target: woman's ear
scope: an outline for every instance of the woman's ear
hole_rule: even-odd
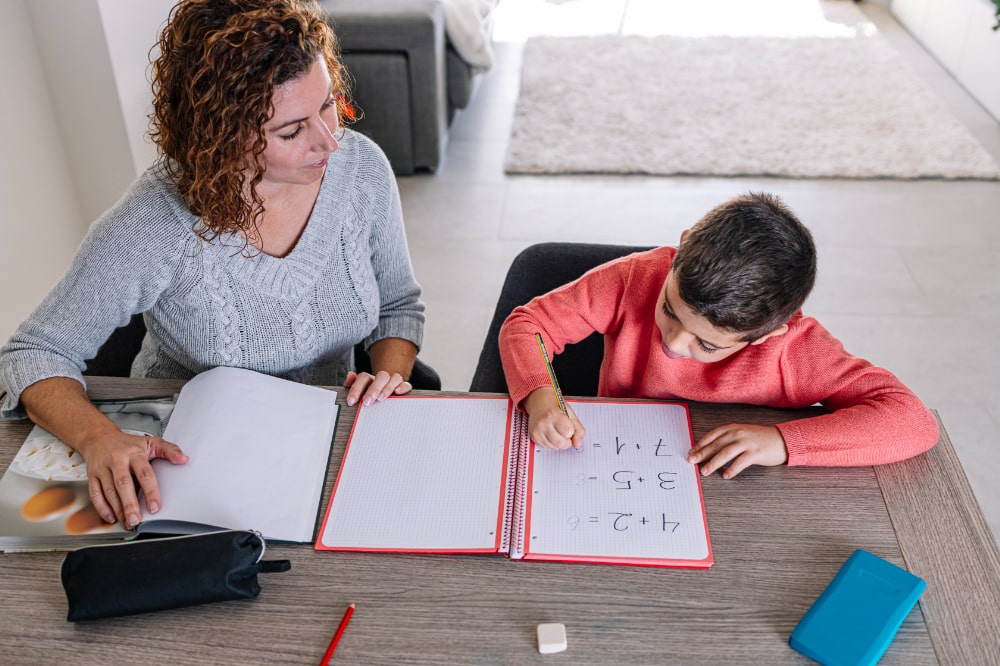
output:
[[[784,334],[788,332],[789,328],[787,324],[785,324],[774,330],[755,340],[750,343],[750,345],[758,345],[762,343],[766,340],[772,337],[776,337]]]

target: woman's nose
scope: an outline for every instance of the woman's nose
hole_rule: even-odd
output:
[[[325,121],[321,121],[319,129],[319,146],[323,152],[329,153],[334,152],[338,149],[339,145],[335,137],[334,132]]]

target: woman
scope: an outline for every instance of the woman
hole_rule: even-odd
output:
[[[142,311],[148,331],[132,369],[133,376],[187,378],[215,366],[241,367],[312,384],[342,384],[349,387],[348,403],[375,401],[411,390],[408,380],[423,333],[423,308],[408,256],[395,181],[384,156],[368,139],[340,127],[347,106],[334,35],[314,5],[295,0],[180,0],[162,34],[154,67],[152,136],[162,156],[89,231],[66,275],[0,351],[0,376],[7,393],[1,412],[8,418],[27,416],[80,452],[87,462],[91,501],[105,520],[132,527],[141,519],[133,478],[139,482],[149,511],[156,513],[162,502],[149,460],[160,456],[178,465],[188,460],[179,447],[162,439],[125,434],[87,401],[81,372],[112,331]],[[362,340],[369,349],[374,374],[354,372],[353,348]]]

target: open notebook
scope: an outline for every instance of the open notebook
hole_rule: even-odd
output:
[[[235,368],[218,367],[199,374],[184,385],[177,398],[102,403],[97,407],[122,429],[133,434],[159,436],[180,446],[191,459],[179,466],[160,459],[153,461],[163,505],[158,514],[144,512],[136,533],[179,534],[227,529],[253,529],[270,539],[297,542],[312,542],[338,413],[336,392]],[[0,551],[59,550],[134,537],[134,533],[102,521],[89,500],[86,465],[79,453],[36,425],[0,481]]]
[[[359,410],[315,549],[324,550],[450,553],[503,553],[514,559],[546,560],[705,568],[713,563],[699,476],[685,456],[693,444],[687,405],[661,402],[568,401],[588,431],[580,450],[553,451],[533,445],[527,436],[527,418],[505,397],[400,396]]]

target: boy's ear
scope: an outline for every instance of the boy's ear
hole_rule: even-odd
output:
[[[758,345],[770,338],[782,335],[786,333],[789,329],[788,325],[785,324],[776,329],[753,341],[748,344],[753,345]]]

